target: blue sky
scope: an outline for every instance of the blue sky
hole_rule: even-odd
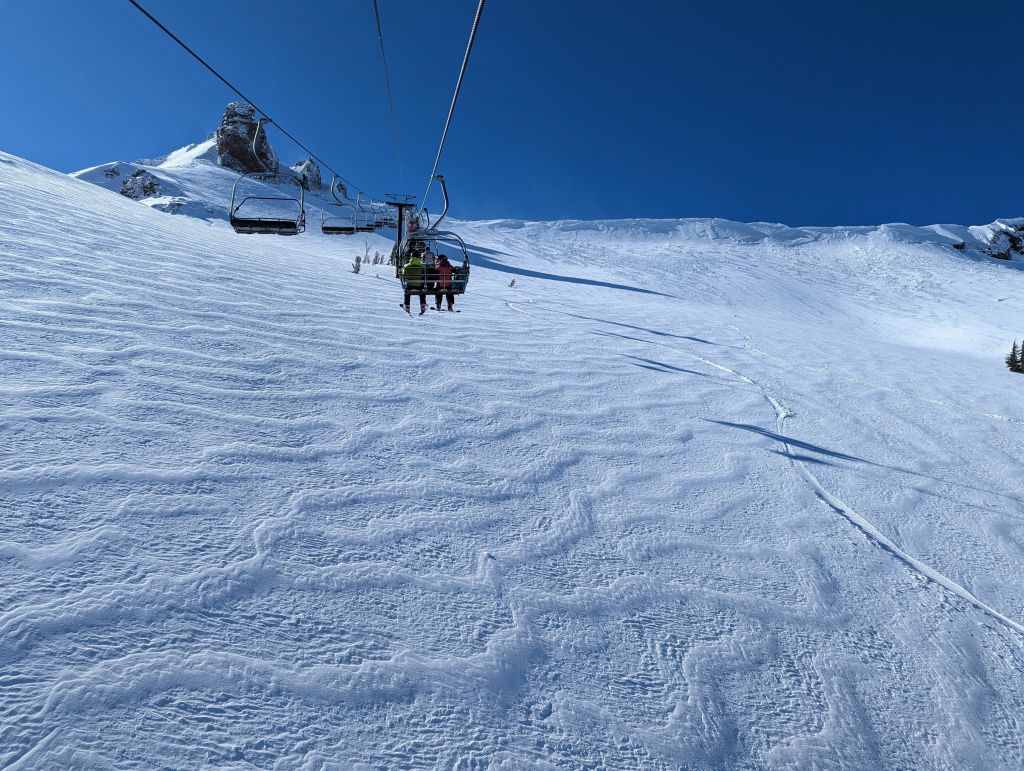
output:
[[[818,0],[559,1],[489,0],[441,168],[450,180],[455,215],[474,218],[722,217],[793,224],[979,222],[1024,214],[1021,158],[1024,153],[1024,4],[1016,0]],[[5,83],[0,149],[67,171],[103,162],[155,156],[201,138],[215,128],[230,92],[122,0],[0,0],[0,67]],[[402,188],[392,143],[370,0],[147,0],[144,5],[322,157],[363,188],[378,195]],[[381,0],[409,190],[419,195],[427,181],[476,0]],[[302,153],[281,136],[271,136],[282,158],[296,161]]]

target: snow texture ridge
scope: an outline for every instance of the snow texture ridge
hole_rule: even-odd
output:
[[[1024,273],[975,249],[1017,225],[820,229],[718,220],[456,223],[472,250],[473,274],[459,313],[406,317],[388,266],[351,273],[353,255],[391,247],[385,238],[237,237],[223,219],[235,173],[217,164],[213,139],[146,164],[109,163],[70,177],[0,154],[0,768],[589,768],[827,768],[1016,769],[1024,762],[1024,414],[1017,377],[1001,361],[1024,316]],[[160,194],[136,202],[118,194],[125,177],[142,168],[159,180]]]

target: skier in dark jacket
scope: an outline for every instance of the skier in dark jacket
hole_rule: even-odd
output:
[[[403,307],[406,312],[410,313],[411,294],[417,294],[420,301],[420,316],[426,311],[426,291],[424,285],[424,267],[419,257],[414,254],[410,258],[402,270],[402,275],[404,286],[404,300]]]
[[[425,248],[421,255],[421,260],[423,264],[423,271],[424,289],[426,293],[433,294],[436,289],[436,285],[438,277],[437,270],[437,259],[435,255],[429,248]]]
[[[441,254],[438,258],[436,267],[435,310],[441,311],[442,294],[447,301],[447,311],[454,311],[454,294],[452,286],[452,279],[453,269],[446,255]]]

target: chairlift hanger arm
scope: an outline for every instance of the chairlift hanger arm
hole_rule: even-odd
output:
[[[258,119],[256,129],[253,134],[252,151],[253,156],[266,173],[269,170],[257,150],[258,141],[261,131],[266,134],[264,126],[267,122],[271,122],[269,118],[263,116]]]
[[[434,224],[435,229],[440,226],[441,222],[445,219],[449,208],[449,197],[445,179],[443,175],[437,174],[435,177],[441,186],[444,202],[444,207],[440,216]]]

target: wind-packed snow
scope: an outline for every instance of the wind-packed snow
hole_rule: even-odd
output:
[[[328,238],[311,231],[295,238],[236,236],[222,220],[234,174],[211,163],[208,142],[146,167],[181,200],[175,217],[84,182],[0,153],[0,768],[1021,768],[1024,758],[1024,378],[1005,370],[1001,357],[1024,332],[1024,272],[952,244],[986,235],[957,226],[818,229],[720,220],[454,223],[472,247],[473,273],[458,313],[406,317],[390,267],[349,268],[355,254],[391,247],[381,236]],[[119,190],[106,165],[78,175]]]

